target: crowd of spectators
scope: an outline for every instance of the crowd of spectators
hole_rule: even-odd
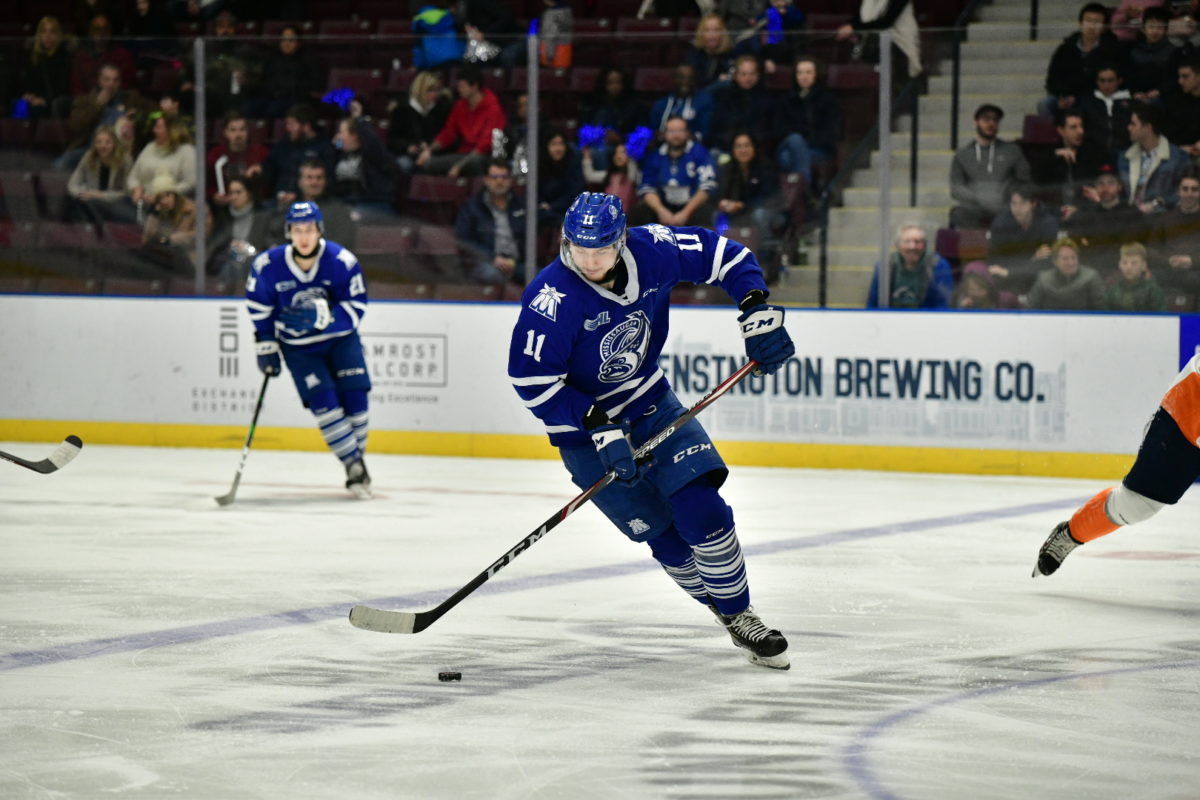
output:
[[[397,2],[408,13],[400,29],[364,19],[374,39],[314,35],[313,23],[263,20],[255,4],[233,0],[59,0],[60,13],[38,17],[0,80],[7,117],[61,128],[62,147],[40,171],[43,192],[62,174],[68,203],[38,202],[39,220],[86,222],[100,242],[134,226],[138,258],[121,260],[136,276],[191,277],[197,235],[206,237],[205,273],[234,287],[254,253],[282,241],[282,212],[297,199],[321,204],[328,238],[380,260],[371,278],[402,282],[432,279],[518,287],[524,279],[525,228],[536,228],[541,257],[553,256],[561,214],[584,187],[620,195],[634,224],[702,225],[748,237],[773,280],[800,228],[796,206],[819,195],[846,154],[848,120],[876,89],[850,103],[845,89],[827,82],[829,61],[845,63],[872,31],[890,29],[912,77],[923,71],[913,8],[907,0],[842,5],[800,0],[649,4],[665,20],[657,41],[614,35],[589,50],[587,21],[606,13],[602,3]],[[949,231],[986,232],[987,250],[976,260],[940,256],[929,244],[930,232],[908,224],[898,232],[886,304],[899,307],[1065,307],[1194,311],[1200,270],[1196,168],[1200,153],[1200,42],[1192,16],[1153,4],[1121,5],[1127,27],[1113,30],[1109,8],[1089,2],[1078,11],[1079,30],[1061,42],[1047,66],[1046,96],[1029,102],[1054,120],[1055,142],[1010,141],[999,136],[1004,110],[987,102],[975,112],[975,136],[953,156]],[[553,82],[539,93],[536,184],[527,186],[529,99],[510,72],[527,61],[522,31],[539,22],[548,45],[535,55]],[[410,227],[421,245],[445,230],[454,246],[414,272],[403,255],[415,238],[380,237],[380,230]],[[304,19],[321,0],[291,0],[274,13],[276,19]],[[197,124],[205,134],[203,209],[196,207]],[[371,86],[341,81],[347,62],[375,65]],[[198,74],[191,37],[204,34],[203,74]],[[656,49],[651,68],[629,68],[648,47]],[[525,220],[525,192],[536,192],[536,217]],[[808,17],[839,15],[818,35]],[[867,304],[879,305],[878,267]],[[192,120],[202,85],[204,120]],[[10,166],[6,163],[0,186],[8,200]]]

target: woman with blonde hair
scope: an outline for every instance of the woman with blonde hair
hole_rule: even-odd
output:
[[[59,20],[53,16],[43,16],[39,22],[29,46],[29,52],[21,73],[21,99],[27,103],[30,117],[52,116],[60,118],[66,117],[71,105],[70,81],[73,62],[73,41],[65,37]]]
[[[171,123],[160,110],[150,114],[153,139],[144,147],[134,163],[128,183],[130,196],[134,203],[140,203],[145,199],[146,188],[156,175],[165,173],[174,178],[179,194],[190,194],[196,186],[195,159],[195,149],[191,142],[191,137],[185,126],[178,122]]]
[[[693,43],[687,55],[686,62],[695,68],[697,90],[703,89],[720,80],[728,80],[732,73],[734,57],[734,45],[732,37],[722,17],[715,13],[708,13],[700,18]]]
[[[122,215],[116,213],[121,201],[127,194],[127,182],[132,166],[132,161],[128,150],[112,126],[102,126],[94,133],[91,145],[69,179],[67,189],[71,197],[78,202],[88,218],[95,221],[118,218]]]
[[[415,169],[415,160],[423,145],[429,144],[443,127],[452,107],[452,102],[439,76],[435,72],[423,71],[417,74],[410,85],[407,102],[399,102],[389,111],[388,149],[397,156],[397,165],[404,174],[411,174]]]

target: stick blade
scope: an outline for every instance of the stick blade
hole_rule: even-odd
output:
[[[384,633],[398,633],[411,634],[416,632],[417,615],[409,612],[391,611],[378,609],[363,605],[356,605],[350,610],[349,619],[351,624],[360,629]]]
[[[235,499],[235,494],[231,492],[231,493],[214,498],[214,500],[218,506],[224,507],[233,503]]]
[[[55,470],[60,469],[74,459],[82,449],[83,443],[79,437],[70,434],[56,449],[49,457],[48,460],[53,466]]]

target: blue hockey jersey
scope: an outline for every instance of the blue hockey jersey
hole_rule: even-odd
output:
[[[718,185],[716,168],[706,149],[694,140],[688,142],[683,153],[675,158],[670,155],[668,145],[664,143],[646,156],[642,164],[642,180],[638,190],[639,198],[651,192],[657,193],[665,205],[672,210],[678,210],[687,204],[691,198],[701,190],[707,191],[710,195],[715,195]]]
[[[356,257],[348,250],[335,243],[322,239],[318,249],[316,265],[307,273],[296,265],[291,244],[277,246],[261,254],[254,260],[247,282],[246,293],[248,309],[259,341],[273,339],[292,346],[311,345],[356,332],[366,310],[367,294],[364,277]],[[287,328],[278,319],[278,312],[284,307],[309,305],[317,297],[326,299],[333,317],[331,324],[322,331],[294,331]]]
[[[508,375],[522,401],[543,423],[554,446],[584,444],[591,440],[581,421],[592,404],[599,404],[612,419],[638,417],[670,387],[657,362],[667,337],[671,287],[680,282],[716,284],[737,300],[755,288],[767,292],[762,272],[751,250],[706,228],[651,225],[629,229],[624,259],[629,277],[620,296],[581,277],[557,258],[540,272],[526,288],[510,346]]]

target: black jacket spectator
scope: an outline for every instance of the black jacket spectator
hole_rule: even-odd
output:
[[[430,143],[445,124],[452,106],[452,102],[434,73],[419,73],[414,80],[407,97],[401,98],[389,113],[389,124],[387,138],[388,149],[396,156],[414,158],[422,145]]]
[[[327,72],[319,58],[300,44],[297,29],[288,26],[281,33],[280,39],[264,60],[261,82],[255,104],[256,115],[272,118],[278,117],[294,104],[316,100],[326,87]]]
[[[810,146],[829,153],[836,152],[842,126],[842,114],[839,101],[836,95],[822,83],[816,83],[806,96],[802,95],[800,89],[793,84],[793,88],[777,102],[776,109],[777,117],[776,132],[778,139],[795,132],[801,134]]]
[[[634,96],[630,79],[622,69],[608,68],[600,71],[595,89],[584,102],[581,110],[580,125],[595,125],[610,128],[616,131],[623,137],[629,134],[633,129],[646,123],[647,110]]]
[[[267,184],[273,187],[275,194],[296,194],[298,169],[305,161],[318,160],[325,166],[327,175],[331,175],[335,161],[334,151],[330,141],[316,134],[313,128],[313,114],[307,107],[298,106],[290,109],[285,119],[287,128],[284,138],[274,144],[265,166],[268,177]],[[286,202],[292,201],[284,197]]]
[[[338,123],[336,162],[334,166],[334,179],[335,193],[352,204],[360,202],[390,202],[392,198],[392,159],[383,146],[370,123],[358,118],[346,117]]]
[[[989,232],[990,237],[988,256],[989,265],[1001,266],[1008,274],[996,276],[999,288],[1019,294],[1028,292],[1036,279],[1039,270],[1047,266],[1048,251],[1042,251],[1041,247],[1051,245],[1058,237],[1058,222],[1054,215],[1035,202],[1027,226],[1020,225],[1010,207],[1004,210],[993,219]]]
[[[549,137],[542,149],[538,170],[538,222],[553,225],[561,224],[564,215],[571,204],[586,189],[580,154],[568,144],[563,134],[556,132]]]
[[[1056,97],[1074,97],[1078,100],[1094,91],[1096,71],[1103,65],[1115,65],[1122,68],[1126,62],[1124,49],[1115,35],[1106,30],[1100,36],[1099,44],[1085,54],[1078,45],[1083,34],[1077,32],[1067,36],[1054,52],[1049,65],[1045,86],[1047,93]]]
[[[712,90],[714,101],[713,119],[706,144],[709,148],[728,152],[734,135],[741,130],[761,131],[760,140],[774,131],[774,99],[766,91],[761,82],[756,59],[752,56],[741,56],[736,62],[734,79]]]

